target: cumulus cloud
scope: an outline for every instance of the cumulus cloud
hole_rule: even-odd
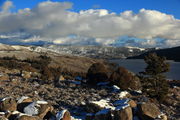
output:
[[[8,12],[10,9],[11,7],[12,9],[13,5],[12,1],[8,1],[4,2],[4,3],[1,8],[3,12]]]
[[[167,46],[174,46],[178,44],[172,44],[179,42],[180,38],[180,20],[175,18],[171,15],[166,14],[155,10],[151,10],[141,9],[137,14],[132,11],[125,11],[119,14],[111,12],[105,9],[95,9],[83,10],[78,12],[74,12],[71,10],[72,6],[72,3],[66,2],[56,2],[48,1],[39,3],[38,5],[31,9],[29,8],[22,9],[15,13],[7,12],[3,12],[8,10],[13,6],[12,2],[8,1],[3,4],[0,14],[0,34],[4,34],[18,32],[23,32],[29,34],[33,36],[37,36],[38,40],[40,39],[44,40],[59,44],[93,43],[106,45],[111,44],[120,39],[118,37],[125,36],[133,37],[145,40],[143,41],[134,41],[136,45],[145,46],[156,46],[157,44],[156,38],[164,38],[163,44]],[[31,41],[31,39],[25,40],[24,39],[21,41]],[[33,39],[34,42],[37,39]],[[70,36],[74,35],[75,37]]]

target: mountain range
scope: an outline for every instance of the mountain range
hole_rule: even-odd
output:
[[[165,58],[169,60],[180,61],[180,45],[179,47],[167,48],[165,49],[151,50],[140,55],[135,56],[131,57],[128,57],[128,59],[142,59],[147,55],[150,53],[155,53],[159,56],[162,56],[167,57]]]

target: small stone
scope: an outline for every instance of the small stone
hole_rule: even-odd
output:
[[[132,120],[133,118],[132,108],[130,107],[125,107],[127,108],[119,109],[115,110],[114,113],[114,119],[117,120]]]
[[[128,103],[129,104],[131,108],[136,108],[137,106],[136,102],[133,100],[129,100]]]
[[[12,98],[10,97],[6,97],[8,98],[4,98],[0,100],[0,111],[16,111],[17,107],[17,105],[16,101]]]

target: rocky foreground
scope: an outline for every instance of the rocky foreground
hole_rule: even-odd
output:
[[[13,70],[1,69],[0,78],[0,119],[5,120],[9,119],[10,120],[64,120],[118,120],[178,120],[180,116],[179,117],[179,112],[180,88],[177,86],[173,86],[170,90],[168,97],[165,103],[159,105],[158,101],[149,98],[142,94],[141,91],[122,91],[118,86],[111,85],[107,82],[102,82],[92,86],[87,84],[81,77],[77,77],[73,80],[66,79],[62,76],[59,77],[59,80],[54,83],[44,83],[39,79],[37,79],[38,74],[34,72],[20,71],[15,69]]]

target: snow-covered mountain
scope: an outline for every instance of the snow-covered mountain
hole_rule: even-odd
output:
[[[125,47],[120,47],[104,46],[67,46],[51,45],[45,45],[47,46],[42,46],[50,50],[52,50],[59,53],[64,54],[70,54],[79,56],[83,56],[95,58],[100,58],[111,59],[120,58],[124,58],[141,54],[149,50],[149,49],[134,47],[129,47],[131,46]]]
[[[128,47],[117,47],[99,46],[66,46],[54,45],[36,46],[30,46],[12,45],[0,44],[0,51],[31,51],[41,53],[56,53],[64,55],[69,55],[82,56],[94,58],[112,59],[125,58],[132,56],[138,55],[143,53],[149,50],[149,49],[134,47],[126,46]]]

